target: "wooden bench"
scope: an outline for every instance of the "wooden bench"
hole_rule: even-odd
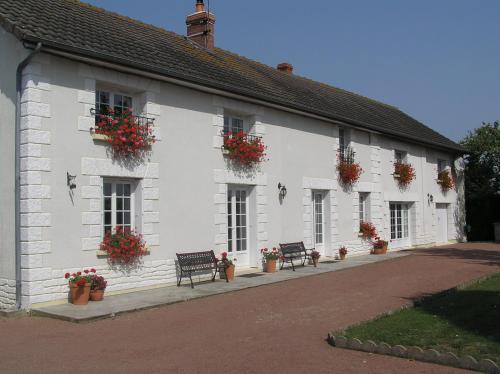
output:
[[[215,281],[215,278],[218,271],[225,271],[224,267],[219,268],[217,259],[213,251],[205,251],[203,252],[181,253],[176,254],[178,261],[178,265],[180,270],[180,274],[179,279],[177,286],[179,287],[181,283],[182,279],[184,275],[188,276],[191,282],[191,288],[194,288],[192,277],[193,273],[210,270],[214,271],[212,279],[212,282]],[[228,282],[227,275],[226,278],[226,282]]]
[[[293,261],[296,260],[302,260],[302,266],[306,266],[305,265],[306,260],[311,258],[311,254],[314,249],[306,249],[303,242],[296,242],[294,243],[280,243],[280,249],[282,257],[281,258],[282,261],[280,269],[282,269],[285,263],[286,262],[290,262],[292,266],[293,271],[295,271],[295,267]]]

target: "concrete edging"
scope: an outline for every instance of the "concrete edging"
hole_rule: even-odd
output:
[[[489,359],[476,360],[474,357],[468,355],[460,358],[451,352],[441,353],[433,349],[429,349],[425,350],[418,346],[406,347],[402,345],[391,346],[385,342],[376,343],[370,340],[362,341],[356,338],[347,338],[343,336],[336,336],[329,332],[327,340],[330,345],[340,348],[360,351],[403,358],[412,359],[412,360],[432,363],[459,368],[477,371],[492,374],[500,374],[500,367],[493,361]]]

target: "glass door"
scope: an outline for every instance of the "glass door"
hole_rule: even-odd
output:
[[[401,247],[406,247],[410,245],[409,220],[409,204],[399,203],[390,203],[390,216],[391,238],[391,243],[392,247],[396,248]]]
[[[324,255],[324,241],[325,237],[324,222],[324,192],[313,192],[313,209],[314,223],[313,221],[314,229],[314,239],[315,249]]]
[[[228,189],[227,200],[227,211],[228,233],[228,257],[237,259],[238,266],[249,266],[250,261],[249,250],[249,192],[246,188],[236,187],[231,187]]]

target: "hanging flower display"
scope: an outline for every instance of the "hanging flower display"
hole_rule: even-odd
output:
[[[363,239],[368,240],[374,239],[374,238],[378,236],[376,228],[372,223],[368,222],[362,222],[360,225],[360,232],[362,236]]]
[[[363,171],[359,163],[354,162],[354,152],[351,148],[346,148],[343,153],[339,153],[338,155],[337,170],[339,174],[339,178],[341,183],[346,186],[351,186],[355,184],[360,178]]]
[[[95,129],[95,133],[107,136],[106,140],[112,147],[114,154],[121,157],[138,156],[140,152],[155,142],[155,137],[152,133],[152,127],[150,121],[146,118],[132,115],[132,111],[127,109],[122,113],[116,113],[110,109],[107,114],[96,114],[97,119]]]
[[[454,183],[453,179],[448,170],[444,170],[440,172],[439,171],[438,176],[437,183],[440,185],[443,192],[447,192],[453,188],[454,187]]]
[[[146,245],[141,235],[134,233],[134,231],[129,229],[125,229],[118,227],[114,233],[108,232],[100,245],[100,249],[108,254],[110,263],[114,263],[129,264],[134,262],[147,253]]]
[[[400,187],[405,188],[411,184],[411,183],[416,177],[415,169],[411,164],[399,161],[394,162],[394,176],[398,181]]]
[[[236,161],[245,166],[250,167],[265,160],[265,153],[266,147],[263,143],[261,137],[252,136],[245,132],[241,131],[235,134],[230,132],[224,135],[223,149],[227,150],[230,159]]]

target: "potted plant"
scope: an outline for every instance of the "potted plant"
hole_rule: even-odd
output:
[[[68,280],[69,289],[70,287],[71,300],[74,305],[87,305],[89,300],[90,291],[92,282],[92,276],[95,271],[94,269],[89,270],[85,269],[83,272],[79,271],[75,273],[66,273],[64,278]],[[91,271],[94,270],[94,272]]]
[[[348,147],[343,153],[339,153],[338,156],[337,169],[339,177],[340,182],[345,186],[352,187],[359,179],[363,171],[359,163],[356,163],[354,159],[354,151]]]
[[[123,264],[130,264],[136,262],[147,253],[146,245],[141,235],[135,233],[133,230],[117,227],[114,233],[110,232],[106,233],[104,238],[100,245],[101,250],[107,253],[109,262],[116,264],[118,263]]]
[[[438,177],[437,182],[441,187],[442,192],[445,193],[452,189],[454,187],[454,183],[449,171],[448,170],[444,170],[439,173],[438,172]]]
[[[275,247],[271,250],[267,248],[260,249],[265,263],[265,272],[272,273],[276,272],[276,263],[280,256],[279,250]]]
[[[138,117],[133,115],[131,110],[127,109],[121,113],[116,113],[111,109],[105,114],[98,114],[95,129],[96,134],[104,135],[107,141],[111,146],[115,155],[121,157],[135,157],[140,155],[141,151],[151,146],[156,140],[152,132],[152,127],[150,121],[142,121]]]
[[[365,240],[369,240],[373,239],[377,236],[377,232],[376,228],[372,223],[368,222],[362,222],[360,225],[360,233],[361,237]]]
[[[394,171],[393,175],[395,179],[397,179],[398,183],[401,188],[407,188],[416,177],[415,169],[411,164],[401,161],[396,161],[394,164]]]
[[[91,269],[94,273],[92,277],[92,281],[90,295],[90,300],[95,301],[102,301],[104,297],[104,292],[107,287],[107,282],[104,277],[95,274],[95,269]]]
[[[318,251],[314,250],[313,250],[310,255],[311,258],[313,263],[314,267],[317,267],[318,262],[321,255]]]
[[[383,241],[385,240],[380,239],[380,237],[376,237],[374,242],[373,243],[373,247],[372,254],[376,254],[377,255],[386,253],[388,248],[388,241]]]
[[[246,167],[251,167],[265,160],[265,153],[266,147],[263,143],[260,137],[250,135],[245,132],[241,131],[237,133],[232,133],[230,132],[224,135],[223,142],[223,149],[227,152],[230,159],[237,162]]]
[[[219,266],[224,269],[224,271],[220,271],[220,279],[226,279],[226,276],[228,281],[230,281],[234,280],[235,269],[235,265],[234,263],[238,260],[234,257],[231,261],[228,257],[228,253],[224,251],[221,255],[221,258]]]
[[[339,256],[340,260],[345,260],[346,256],[348,252],[347,248],[344,246],[343,246],[339,248],[338,253],[339,251]]]

